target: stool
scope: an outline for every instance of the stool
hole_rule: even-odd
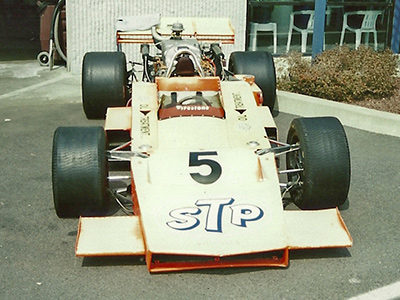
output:
[[[257,33],[260,31],[269,31],[273,32],[273,39],[274,53],[277,53],[277,24],[275,23],[257,23],[251,22],[249,23],[250,29],[250,45],[249,47],[251,51],[255,51],[256,49],[257,37]]]

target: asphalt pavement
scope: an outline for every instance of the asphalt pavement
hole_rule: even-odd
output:
[[[290,251],[290,267],[284,269],[268,268],[250,268],[209,270],[150,275],[142,259],[136,257],[84,259],[74,257],[74,248],[78,220],[62,220],[57,218],[53,205],[51,181],[51,153],[53,132],[59,126],[78,125],[103,125],[102,121],[87,121],[82,109],[79,76],[68,74],[64,67],[51,71],[38,65],[36,61],[0,63],[0,299],[240,299],[348,299],[400,281],[400,200],[400,161],[399,156],[400,138],[383,135],[346,127],[351,153],[352,173],[349,197],[349,207],[341,212],[354,241],[353,248],[343,249]],[[279,113],[275,118],[278,125],[281,140],[285,140],[287,130],[294,115]]]

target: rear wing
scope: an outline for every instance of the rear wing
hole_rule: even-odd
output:
[[[157,31],[163,36],[168,37],[171,33],[172,24],[178,22],[183,24],[184,30],[182,34],[183,38],[195,38],[201,42],[215,43],[218,42],[225,44],[234,44],[235,33],[231,24],[229,18],[187,18],[165,17],[161,17],[159,25],[157,27]],[[132,31],[118,30],[117,26],[116,37],[117,47],[121,44],[130,44],[153,43],[152,33],[150,29],[146,30],[136,30]]]

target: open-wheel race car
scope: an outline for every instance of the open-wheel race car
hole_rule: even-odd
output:
[[[273,59],[268,52],[233,52],[230,56],[227,70],[224,66],[225,58],[217,39],[232,43],[234,35],[228,20],[190,19],[191,31],[184,35],[188,19],[183,19],[169,27],[170,33],[166,35],[159,32],[161,25],[143,33],[119,33],[133,36],[130,40],[141,41],[142,64],[140,73],[135,71],[136,63],[128,72],[124,52],[89,52],[84,57],[82,74],[83,106],[88,118],[105,118],[105,127],[59,127],[54,134],[52,170],[54,202],[57,215],[61,218],[80,218],[76,247],[76,256],[144,256],[149,272],[159,272],[223,267],[288,266],[290,249],[346,247],[352,246],[352,240],[337,208],[346,202],[350,181],[350,156],[345,130],[337,118],[329,117],[293,119],[286,142],[278,141],[278,131],[271,113],[276,99],[276,79]],[[220,21],[219,32],[211,34],[206,25]],[[112,199],[119,204],[125,214],[115,212]],[[292,201],[299,209],[285,209]],[[154,45],[150,46],[148,40],[154,40]]]

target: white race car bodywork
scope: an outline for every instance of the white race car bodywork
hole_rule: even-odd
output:
[[[337,209],[314,211],[285,211],[282,204],[277,167],[274,154],[257,155],[256,150],[272,148],[266,132],[277,132],[276,126],[268,108],[257,105],[258,86],[242,81],[221,81],[217,78],[192,77],[188,78],[158,78],[155,83],[133,83],[132,107],[108,109],[105,128],[106,132],[119,131],[131,131],[131,152],[140,154],[131,156],[132,190],[135,216],[90,218],[81,218],[75,254],[79,256],[121,255],[144,255],[150,272],[154,272],[235,266],[288,266],[288,249],[335,247],[350,247],[353,241]],[[160,119],[161,99],[173,91],[185,95],[199,91],[218,93],[224,113],[224,118],[199,114],[204,107],[189,106],[178,109],[195,111],[193,117],[187,114]]]

